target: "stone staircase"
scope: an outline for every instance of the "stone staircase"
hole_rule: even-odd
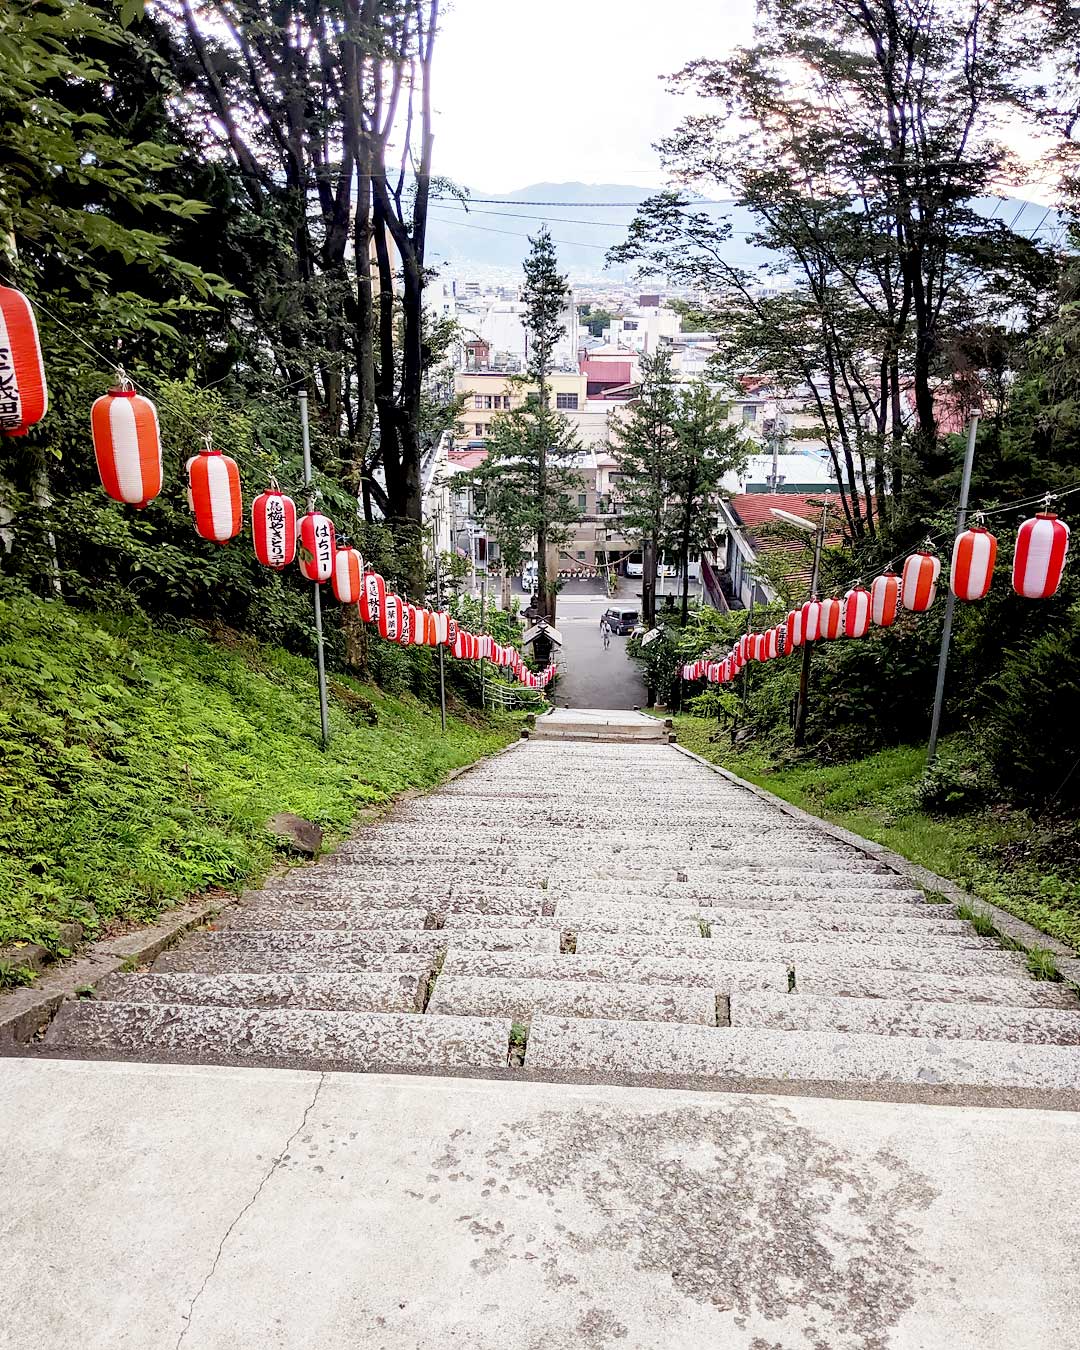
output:
[[[790,817],[660,741],[533,739],[470,771],[433,795],[409,801],[318,864],[298,869],[233,908],[215,930],[197,934],[158,958],[151,971],[111,977],[91,999],[64,1004],[41,1047],[46,1054],[310,1067],[679,1083],[840,1085],[846,1095],[926,1087],[1080,1090],[1080,1005],[1070,987],[1031,979],[1022,956],[976,934],[950,904],[935,903],[868,855]]]

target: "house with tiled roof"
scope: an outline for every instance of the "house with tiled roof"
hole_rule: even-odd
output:
[[[816,526],[821,519],[822,503],[831,501],[825,545],[838,545],[844,541],[842,509],[838,494],[826,491],[819,493],[746,493],[735,495],[721,505],[721,525],[725,530],[721,582],[728,604],[734,608],[748,608],[752,597],[754,605],[765,605],[777,599],[774,589],[756,573],[762,554],[786,555],[791,563],[784,573],[808,592],[811,572],[810,533],[804,540],[767,528],[783,522],[773,511],[780,510],[799,517]]]

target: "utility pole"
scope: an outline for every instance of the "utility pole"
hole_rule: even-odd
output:
[[[794,731],[794,743],[797,748],[804,744],[808,704],[810,662],[814,643],[807,641],[804,634],[803,650],[800,672],[799,692]],[[821,517],[815,536],[809,598],[813,599],[817,590],[821,555],[825,537],[827,516],[830,503],[823,504]]]
[[[326,749],[329,743],[328,705],[321,603],[321,592],[320,583],[312,582],[316,641],[317,668],[322,747]],[[308,411],[308,394],[305,388],[298,391],[302,437],[303,463],[303,485],[308,502],[308,510],[313,509],[313,498],[311,490],[312,473]]]
[[[432,529],[436,601],[436,609],[442,610],[441,572],[439,550],[439,522],[440,514],[437,509]],[[439,676],[441,729],[445,734],[446,726],[445,665],[445,648],[443,642],[438,642],[438,660]]]
[[[485,619],[486,597],[487,579],[485,574],[481,579],[480,633],[482,638],[485,632]],[[485,670],[485,661],[481,650],[480,663],[482,710],[486,705],[485,701],[486,693]]]
[[[949,584],[946,603],[927,756],[927,768],[931,767],[936,760],[948,659],[955,608],[956,596]],[[976,438],[980,414],[973,414],[970,421],[963,468],[955,534],[959,534],[965,529],[967,514]]]

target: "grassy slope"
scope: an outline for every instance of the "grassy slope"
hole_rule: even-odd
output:
[[[56,923],[66,918],[148,919],[189,894],[214,886],[235,887],[266,872],[276,853],[263,824],[276,811],[292,811],[340,834],[361,809],[385,802],[407,788],[434,784],[447,772],[507,743],[518,733],[516,723],[450,718],[444,738],[436,712],[408,696],[395,698],[338,676],[331,681],[331,747],[325,755],[318,744],[318,710],[312,662],[244,640],[221,646],[201,636],[165,633],[141,620],[79,613],[63,605],[0,592],[0,944],[13,940],[55,941]]]
[[[1038,825],[1025,813],[985,807],[948,815],[931,814],[920,805],[918,788],[925,771],[925,746],[889,749],[852,763],[830,766],[810,762],[776,769],[762,750],[732,751],[727,737],[711,742],[716,723],[685,715],[674,719],[680,744],[800,807],[877,842],[955,882],[1080,949],[1080,882],[1075,874],[1047,872],[1043,867],[1005,862],[1038,833]],[[945,764],[959,749],[943,740],[940,757]]]

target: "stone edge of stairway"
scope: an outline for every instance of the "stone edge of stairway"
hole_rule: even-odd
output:
[[[881,862],[896,874],[908,878],[917,888],[938,892],[954,903],[963,904],[988,918],[1000,933],[1018,944],[1024,951],[1043,950],[1051,953],[1063,978],[1080,989],[1080,957],[1064,943],[976,894],[965,891],[954,883],[878,843],[816,816],[677,743],[673,749],[802,823],[809,825]]]

